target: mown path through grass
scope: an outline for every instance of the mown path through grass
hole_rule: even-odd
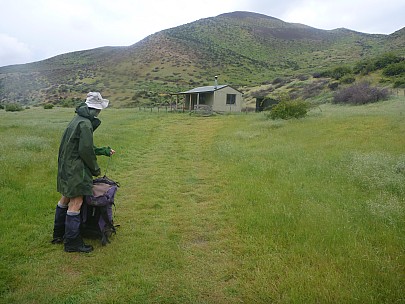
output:
[[[229,286],[235,267],[231,249],[237,235],[233,230],[234,226],[229,222],[221,200],[225,181],[221,180],[220,168],[214,160],[212,151],[218,129],[223,128],[223,121],[214,118],[210,119],[198,118],[191,120],[178,116],[177,121],[164,119],[159,121],[153,120],[154,125],[146,124],[151,133],[148,139],[147,147],[137,147],[143,151],[139,158],[133,161],[137,163],[137,169],[131,171],[126,183],[132,190],[126,189],[124,198],[136,223],[139,241],[144,240],[152,256],[144,257],[157,267],[160,273],[151,275],[155,281],[159,279],[157,295],[169,299],[173,293],[182,294],[185,301],[201,297],[210,302],[224,302],[229,295],[226,290]],[[131,128],[145,128],[145,125],[135,125]]]

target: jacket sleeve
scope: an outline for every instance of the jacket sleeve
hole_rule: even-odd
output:
[[[93,133],[91,127],[85,124],[81,124],[80,128],[81,128],[79,144],[79,156],[83,161],[85,165],[89,168],[93,176],[97,176],[101,174],[101,171],[98,165],[93,143]]]
[[[95,154],[98,155],[110,156],[111,150],[112,149],[108,146],[109,147],[99,147],[93,146]]]

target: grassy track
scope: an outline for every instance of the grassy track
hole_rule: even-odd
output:
[[[130,110],[109,109],[102,113],[102,126],[95,132],[96,145],[107,144],[118,150],[108,167],[108,175],[121,183],[117,198],[116,221],[121,226],[110,244],[102,248],[97,241],[89,240],[96,248],[92,254],[66,254],[60,246],[50,244],[54,208],[59,198],[55,190],[56,156],[61,133],[72,116],[71,109],[32,109],[17,113],[0,112],[0,134],[3,150],[0,156],[0,191],[2,195],[0,206],[0,303],[385,303],[404,303],[405,285],[405,144],[404,99],[397,100],[361,107],[341,107],[326,105],[312,111],[307,119],[288,121],[269,121],[261,114],[209,117],[195,117],[185,114],[147,113]],[[106,158],[100,158],[100,165],[105,169],[108,163]]]

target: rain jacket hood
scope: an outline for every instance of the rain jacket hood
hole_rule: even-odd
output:
[[[82,103],[76,108],[75,113],[80,116],[85,118],[89,119],[91,123],[93,128],[93,132],[96,130],[101,123],[100,119],[97,118],[94,114],[94,109],[90,109],[85,103]]]

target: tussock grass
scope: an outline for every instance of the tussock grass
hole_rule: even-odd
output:
[[[0,303],[344,303],[399,303],[404,301],[405,272],[404,261],[405,204],[404,99],[397,99],[381,103],[358,107],[323,105],[313,110],[305,120],[271,121],[261,114],[209,117],[194,117],[184,114],[138,112],[134,109],[123,110],[107,109],[101,114],[102,124],[95,134],[95,141],[97,145],[109,144],[118,151],[108,166],[108,175],[121,183],[116,202],[115,220],[121,226],[109,245],[103,247],[95,240],[88,241],[96,247],[92,254],[65,254],[60,246],[50,244],[54,211],[59,195],[56,191],[57,151],[61,134],[73,115],[72,109],[45,110],[36,108],[17,113],[0,111],[0,134],[4,149],[0,156],[0,191],[2,195],[0,206]],[[107,168],[108,158],[98,158],[103,170]]]

